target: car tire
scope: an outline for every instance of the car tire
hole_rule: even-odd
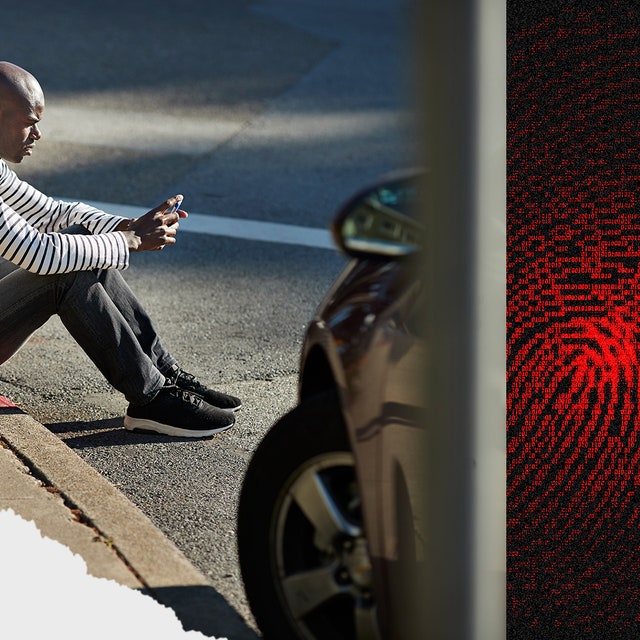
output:
[[[254,453],[243,482],[238,511],[238,547],[240,567],[248,600],[257,623],[265,639],[290,640],[329,638],[333,640],[375,638],[379,636],[373,592],[371,564],[363,528],[355,465],[336,395],[332,393],[306,400],[280,419],[267,434]]]

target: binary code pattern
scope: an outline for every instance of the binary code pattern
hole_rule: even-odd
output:
[[[640,362],[640,2],[557,2],[508,2],[507,170],[508,174],[507,249],[508,482],[507,491],[508,541],[508,635],[510,639],[640,638],[640,424],[638,417]]]

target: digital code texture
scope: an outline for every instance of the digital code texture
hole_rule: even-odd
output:
[[[507,626],[509,639],[530,638],[550,640],[570,638],[640,639],[640,424],[638,420],[640,337],[640,2],[507,1],[507,270],[508,472],[507,497],[508,539]]]

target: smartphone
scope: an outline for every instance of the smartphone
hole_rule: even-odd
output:
[[[165,212],[168,213],[175,213],[181,207],[183,200],[179,200],[169,209]]]

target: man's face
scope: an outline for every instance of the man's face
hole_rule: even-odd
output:
[[[41,94],[35,96],[28,100],[18,98],[0,105],[0,158],[13,163],[20,163],[24,157],[32,155],[33,147],[36,141],[42,137],[38,126],[44,111],[44,99]]]

